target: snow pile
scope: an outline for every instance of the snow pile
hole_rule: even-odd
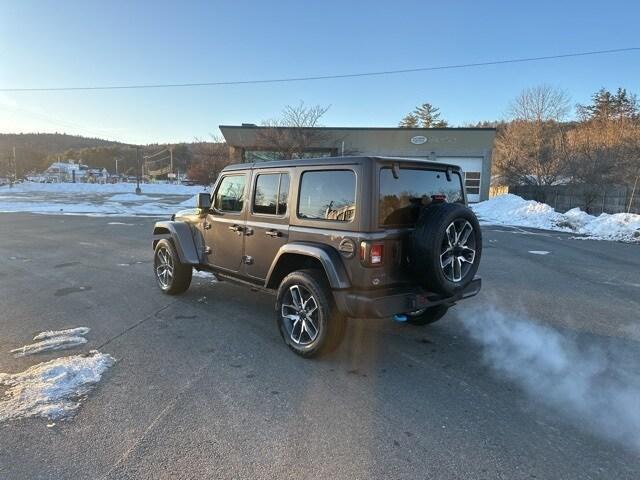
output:
[[[640,242],[640,215],[620,213],[611,215],[604,213],[596,217],[588,214],[577,208],[570,210],[563,214],[557,212],[549,205],[531,200],[525,200],[518,196],[511,194],[504,194],[474,205],[471,207],[483,222],[570,232],[586,235],[590,238],[602,240],[613,240],[629,242]]]
[[[100,380],[103,373],[115,363],[115,359],[110,355],[93,350],[88,354],[63,357],[35,365],[22,372],[14,374],[0,373],[0,385],[9,387],[0,401],[0,422],[14,419],[32,417],[39,417],[55,420],[63,419],[74,415],[80,404],[80,399],[89,393]]]
[[[604,213],[597,217],[592,217],[592,220],[583,226],[578,232],[591,237],[606,240],[615,240],[631,242],[631,241],[640,242],[640,215],[634,214],[619,213],[611,215]]]
[[[489,200],[472,205],[474,212],[483,220],[488,222],[537,228],[553,230],[552,229],[565,218],[548,205],[531,200],[527,201],[518,196],[511,194],[505,194],[493,198]]]
[[[36,343],[30,344],[10,351],[14,356],[19,357],[30,355],[46,351],[59,350],[72,348],[79,345],[87,343],[87,339],[83,337],[91,330],[87,327],[78,327],[76,328],[68,329],[57,331],[47,331],[37,334],[33,339]]]

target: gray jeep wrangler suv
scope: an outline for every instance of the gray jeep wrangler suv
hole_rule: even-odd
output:
[[[460,168],[454,166],[414,159],[369,157],[337,157],[232,165],[224,169],[210,193],[199,193],[194,209],[177,212],[170,221],[157,222],[153,229],[154,271],[158,285],[166,294],[180,294],[190,286],[193,269],[210,271],[221,277],[276,293],[276,317],[279,330],[285,342],[297,354],[307,357],[335,348],[343,337],[346,317],[387,317],[417,325],[426,325],[439,320],[456,301],[478,294],[482,281],[475,276],[480,261],[482,244],[480,227],[474,213],[467,207]]]

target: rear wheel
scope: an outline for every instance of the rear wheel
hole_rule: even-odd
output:
[[[317,270],[301,270],[293,272],[285,277],[279,286],[276,303],[276,310],[277,322],[280,333],[286,344],[297,354],[304,357],[312,357],[319,354],[329,352],[337,348],[343,338],[346,324],[345,318],[336,311],[330,288],[323,273]]]
[[[154,256],[154,269],[156,280],[161,290],[167,294],[174,295],[182,293],[188,289],[190,285],[192,277],[192,266],[181,263],[179,257],[173,244],[170,240],[162,239],[156,245]]]
[[[413,312],[406,314],[407,318],[407,323],[418,326],[422,326],[434,323],[442,318],[448,311],[449,307],[444,305],[439,305],[437,306],[423,309]]]
[[[473,212],[463,205],[452,203],[431,205],[423,210],[412,233],[410,241],[410,264],[416,278],[426,289],[449,296],[463,289],[472,281],[478,269],[482,250],[482,237],[479,223]]]

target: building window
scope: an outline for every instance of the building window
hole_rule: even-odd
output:
[[[343,221],[351,221],[355,214],[355,173],[350,170],[337,170],[333,171],[308,171],[303,173],[300,188],[298,210],[298,217],[305,219]]]
[[[253,212],[258,214],[273,215],[282,215],[286,214],[289,188],[289,175],[285,173],[283,174],[278,173],[274,174],[263,174],[257,176],[254,197],[253,208]]]
[[[471,194],[475,195],[480,194],[481,176],[481,172],[465,172],[465,187],[467,194]]]
[[[233,212],[239,212],[243,209],[246,175],[232,175],[223,178],[216,192],[214,202],[214,208],[220,211]]]

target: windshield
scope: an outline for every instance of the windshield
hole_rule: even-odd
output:
[[[464,197],[461,177],[458,172],[452,172],[448,179],[445,171],[414,168],[400,168],[396,179],[390,167],[383,167],[380,171],[379,216],[379,225],[385,227],[414,226],[420,211],[420,207],[429,205],[432,201],[432,195],[444,195],[448,202],[464,203]]]

